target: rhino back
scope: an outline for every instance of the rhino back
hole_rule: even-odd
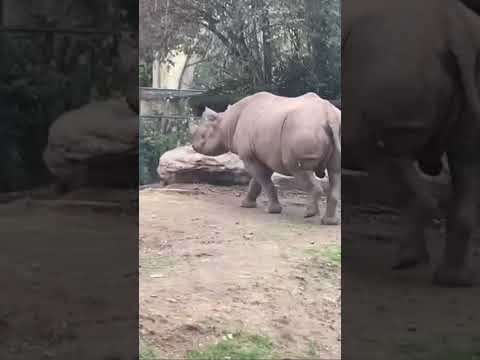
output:
[[[325,106],[327,102],[312,94],[307,94],[296,98],[288,98],[277,96],[262,96],[251,100],[243,110],[240,115],[235,134],[234,143],[240,157],[244,158],[255,157],[276,172],[288,174],[288,164],[285,164],[282,154],[290,150],[285,148],[306,148],[305,153],[318,154],[318,149],[307,145],[311,143],[318,144],[320,135],[325,133],[327,108]]]
[[[290,153],[294,161],[305,159],[321,159],[325,162],[334,149],[334,139],[333,128],[339,128],[341,119],[340,111],[333,105],[329,102],[321,99],[306,99],[296,109],[289,113],[283,130],[282,139],[282,148],[286,162],[286,154]],[[332,128],[329,124],[337,124]]]
[[[252,156],[259,157],[264,162],[267,155],[267,148],[271,154],[275,154],[280,150],[279,145],[280,133],[283,121],[287,112],[285,107],[286,103],[282,98],[269,94],[260,93],[253,96],[248,103],[245,105],[240,114],[234,137],[234,146],[237,150],[240,157],[248,158]]]
[[[426,1],[422,4],[409,0],[396,4],[396,11],[382,7],[376,0],[369,0],[378,10],[374,12],[368,7],[351,14],[346,20],[349,29],[344,40],[342,75],[344,80],[346,109],[349,122],[342,132],[342,138],[346,145],[358,149],[367,149],[366,143],[360,145],[361,138],[371,144],[376,140],[371,138],[375,132],[380,138],[388,150],[395,153],[414,154],[429,146],[430,139],[441,132],[443,127],[449,123],[450,105],[455,84],[453,77],[446,69],[448,60],[445,56],[447,47],[446,22],[446,11],[442,8],[428,6],[433,1]],[[414,27],[404,26],[407,21],[413,24],[422,24],[422,31]],[[427,11],[436,11],[438,16],[425,16]],[[362,92],[354,91],[358,84],[362,84]],[[407,37],[416,41],[404,41]],[[367,159],[366,155],[358,156]],[[401,11],[404,16],[398,16]]]

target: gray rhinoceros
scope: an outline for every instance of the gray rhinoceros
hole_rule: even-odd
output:
[[[298,183],[311,197],[306,210],[305,217],[319,215],[319,199],[323,191],[319,182],[313,174],[323,178],[326,168],[328,172],[329,186],[326,211],[322,219],[322,224],[334,225],[340,223],[336,212],[337,204],[340,198],[341,166],[341,151],[340,136],[341,112],[329,102],[312,93],[293,98],[282,97],[265,92],[260,92],[247,97],[228,107],[226,111],[218,113],[206,107],[202,116],[205,121],[193,132],[192,145],[195,151],[206,155],[215,156],[231,151],[239,156],[252,178],[249,184],[248,193],[240,206],[248,208],[256,207],[256,200],[263,188],[269,200],[268,213],[280,213],[282,209],[278,199],[276,189],[270,178],[274,172],[293,177]]]
[[[346,168],[366,169],[372,177],[380,180],[391,188],[391,193],[402,205],[405,224],[393,269],[406,269],[428,260],[425,233],[436,205],[429,189],[425,189],[416,170],[417,163],[422,171],[430,175],[439,174],[442,169],[441,159],[446,153],[452,178],[452,197],[448,213],[447,238],[443,257],[434,274],[434,283],[442,285],[471,285],[475,277],[469,264],[469,244],[475,227],[480,177],[480,162],[478,158],[480,147],[480,17],[457,0],[408,0],[396,1],[370,0],[344,0],[342,16],[342,97],[346,119],[342,132],[343,155],[342,164]]]

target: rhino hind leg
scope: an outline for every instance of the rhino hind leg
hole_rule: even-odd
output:
[[[297,182],[302,188],[306,192],[311,195],[310,197],[304,217],[306,218],[318,215],[319,213],[319,201],[321,196],[324,192],[319,182],[315,178],[312,171],[299,171],[293,174]]]
[[[322,224],[327,225],[337,225],[340,223],[340,219],[337,213],[337,207],[340,200],[341,194],[341,169],[340,162],[336,160],[333,156],[327,167],[329,178],[329,187],[327,195],[327,201],[325,213],[322,219]]]
[[[386,184],[397,184],[391,188],[390,193],[393,197],[392,202],[400,207],[400,220],[402,227],[402,232],[400,233],[398,246],[394,258],[392,266],[392,270],[400,270],[409,269],[428,261],[429,257],[426,245],[426,231],[433,214],[435,203],[424,182],[422,182],[413,162],[408,159],[398,159],[384,158],[382,162],[376,164],[369,169],[369,173],[373,180],[383,187]]]
[[[248,208],[254,208],[258,207],[256,201],[261,192],[262,188],[260,183],[252,177],[250,180],[248,189],[247,194],[245,198],[242,202],[241,207]]]
[[[433,282],[438,285],[449,286],[469,286],[473,284],[474,280],[474,274],[469,265],[469,246],[475,225],[477,213],[478,187],[478,179],[480,172],[480,165],[472,163],[463,163],[460,158],[456,160],[452,161],[451,167],[453,194],[447,220],[447,234],[445,247],[442,261],[434,274]]]
[[[61,180],[56,180],[51,186],[52,192],[57,196],[62,196],[69,192],[69,186],[68,184]]]
[[[423,263],[429,262],[429,255],[426,244],[426,232],[433,217],[434,211],[436,204],[429,189],[425,183],[421,181],[419,174],[415,170],[415,164],[409,160],[399,162],[400,178],[406,189],[404,206],[402,216],[405,227],[401,237],[392,268],[394,270],[400,270],[412,268]]]
[[[431,212],[430,211],[429,206],[420,200],[420,201],[411,202],[405,209],[403,216],[405,227],[405,229],[396,252],[394,261],[392,267],[393,270],[402,270],[412,268],[429,261],[429,254],[426,245],[425,231],[428,226]]]
[[[246,169],[255,181],[253,184],[258,183],[266,195],[269,201],[267,212],[269,213],[276,214],[282,212],[282,208],[279,202],[278,197],[277,191],[271,179],[273,171],[261,163],[256,160],[252,159],[243,159],[244,164]],[[249,196],[254,196],[259,189],[257,185],[253,185],[253,187],[249,186],[249,190],[246,198],[242,204],[248,202]],[[250,181],[250,186],[252,183]]]
[[[433,217],[435,205],[435,202],[425,184],[421,182],[419,175],[415,172],[413,163],[408,162],[403,170],[405,177],[408,193],[406,197],[408,200],[402,216],[405,226],[392,268],[396,270],[408,269],[429,261],[429,255],[426,244],[426,232]]]

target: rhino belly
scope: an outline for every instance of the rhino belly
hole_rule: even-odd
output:
[[[274,127],[269,129],[256,129],[253,131],[249,131],[243,136],[238,135],[236,143],[239,156],[243,159],[252,158],[261,163],[274,172],[285,175],[290,175],[289,171],[284,165],[282,157],[282,147],[280,141],[280,131]],[[249,139],[246,142],[245,139]]]
[[[290,173],[300,171],[312,171],[320,178],[324,177],[326,166],[333,153],[334,149],[333,141],[332,141],[326,136],[318,142],[318,138],[305,137],[302,142],[295,142],[290,145],[292,146],[285,146],[283,153],[283,165]]]

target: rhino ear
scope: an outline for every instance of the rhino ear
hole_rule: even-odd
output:
[[[213,121],[217,120],[218,116],[218,113],[211,109],[207,107],[205,107],[205,109],[202,115],[202,119],[205,120]]]

